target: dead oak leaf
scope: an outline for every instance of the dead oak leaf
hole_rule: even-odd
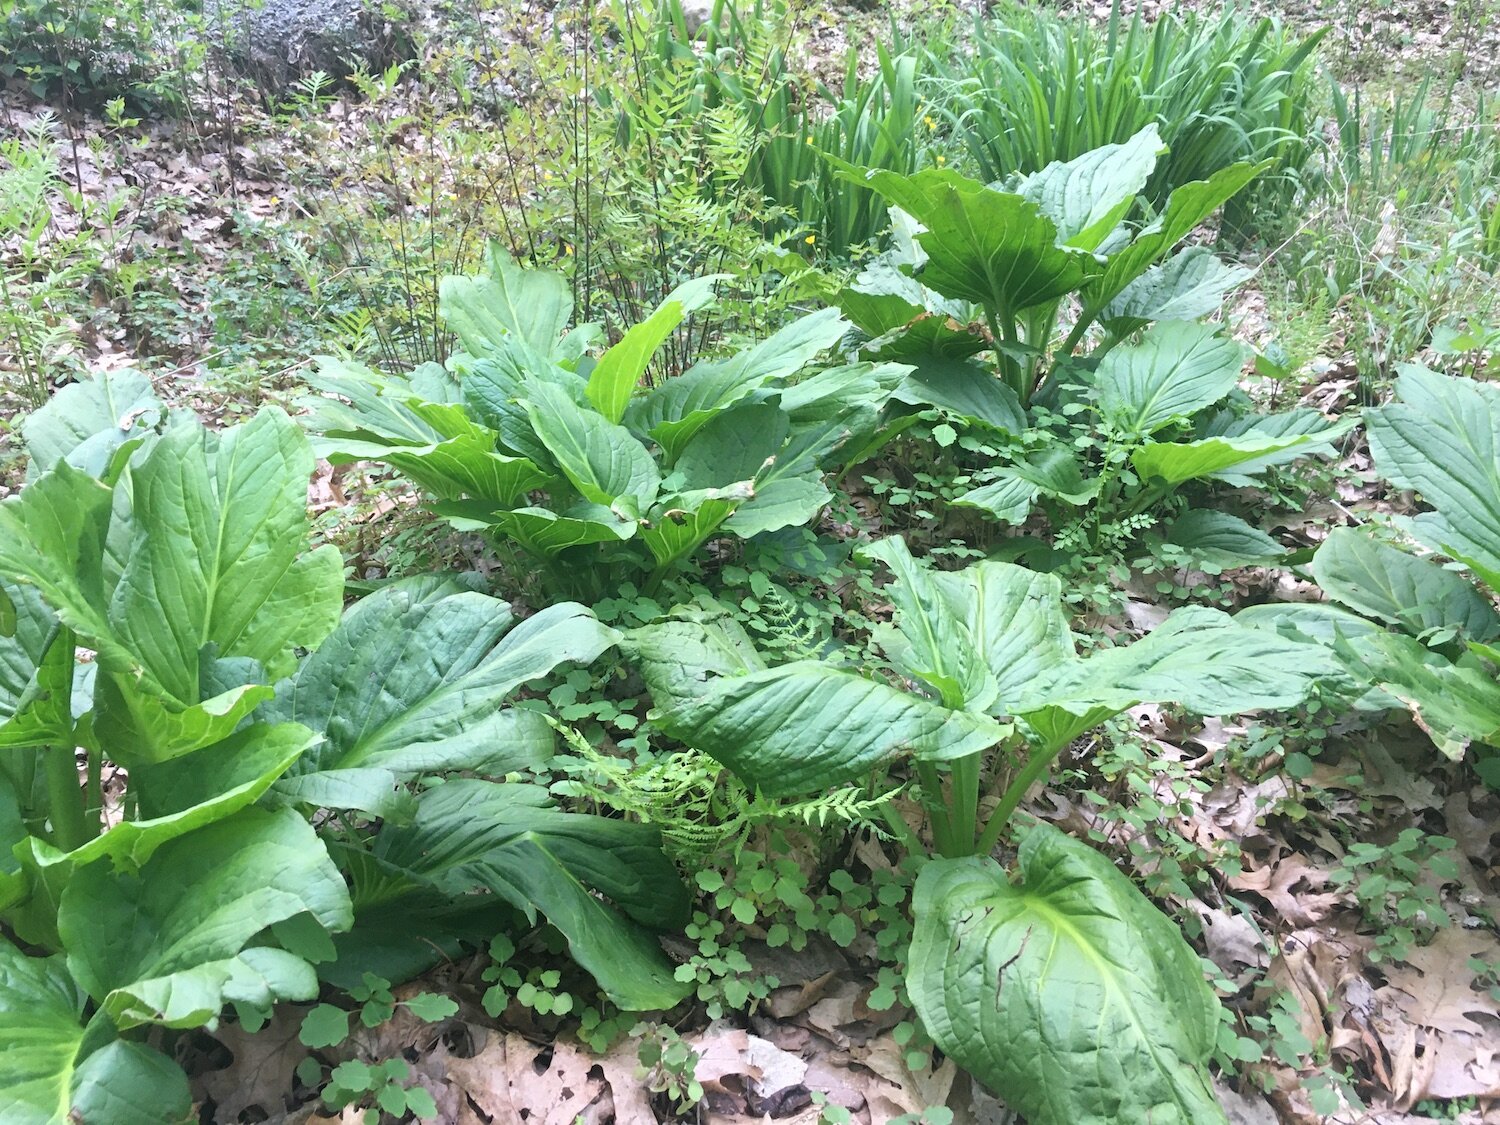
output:
[[[562,1040],[539,1048],[519,1035],[491,1033],[478,1053],[469,1058],[450,1057],[445,1060],[446,1081],[459,1086],[476,1107],[493,1122],[527,1122],[531,1125],[570,1125],[583,1116],[605,1095],[604,1080],[589,1073],[597,1068],[594,1059],[577,1047]]]
[[[1487,990],[1474,988],[1474,973],[1469,964],[1471,957],[1489,964],[1500,964],[1500,942],[1488,932],[1451,927],[1440,931],[1429,945],[1410,949],[1403,964],[1393,965],[1387,972],[1387,986],[1376,993],[1378,998],[1399,1010],[1410,1024],[1450,1033],[1488,1035],[1493,1029],[1473,1017],[1480,1016],[1500,1020],[1500,1002]]]
[[[1311,927],[1323,920],[1344,897],[1341,893],[1320,891],[1328,882],[1328,873],[1315,867],[1300,856],[1288,855],[1261,868],[1244,871],[1228,880],[1229,885],[1236,890],[1253,892],[1267,901],[1280,917],[1293,927]]]
[[[285,1113],[285,1101],[293,1091],[293,1078],[297,1065],[310,1053],[298,1038],[305,1009],[282,1008],[257,1032],[250,1034],[238,1023],[221,1023],[213,1035],[234,1056],[229,1066],[200,1076],[202,1090],[214,1104],[214,1121],[219,1125],[237,1124],[246,1110],[257,1110],[274,1118]]]

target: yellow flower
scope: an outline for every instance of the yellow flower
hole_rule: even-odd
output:
[[[804,238],[804,242],[808,245],[811,246],[815,244],[816,239],[814,234],[809,234]]]
[[[564,255],[569,256],[573,255],[574,251],[572,245],[564,243]]]
[[[812,145],[814,142],[813,138],[809,135],[810,136],[805,136],[804,140],[807,145]]]
[[[935,157],[937,165],[941,166],[946,164],[946,157],[940,154]]]
[[[935,130],[936,126],[934,118],[929,115],[925,115],[923,119],[929,130]]]

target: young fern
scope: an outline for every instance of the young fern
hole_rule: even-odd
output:
[[[883,807],[901,791],[899,785],[871,795],[868,789],[854,785],[837,788],[816,796],[791,802],[769,798],[749,789],[710,756],[691,749],[644,764],[602,753],[575,729],[552,718],[547,719],[576,757],[552,762],[567,769],[568,779],[558,787],[561,792],[630,815],[659,829],[667,852],[686,864],[739,853],[756,827],[787,825],[823,830],[840,827],[850,830],[866,828],[885,839]]]

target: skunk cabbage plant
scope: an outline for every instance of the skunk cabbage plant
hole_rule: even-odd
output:
[[[842,174],[883,194],[894,208],[894,245],[841,292],[838,303],[859,332],[853,356],[909,364],[913,370],[894,397],[915,406],[932,407],[1003,447],[1000,462],[976,469],[977,485],[953,502],[1003,522],[1020,525],[1040,503],[1054,528],[1080,519],[1098,548],[1106,521],[1126,526],[1152,522],[1161,502],[1190,482],[1252,483],[1273,466],[1332,450],[1329,442],[1349,427],[1307,409],[1269,416],[1231,407],[1243,362],[1241,347],[1195,320],[1214,311],[1250,271],[1224,264],[1205,246],[1175,250],[1187,235],[1262,169],[1241,163],[1174,191],[1160,214],[1142,224],[1140,195],[1163,148],[1153,125],[1123,144],[1113,144],[1001,184],[984,185],[949,170],[929,169],[909,176],[844,166]],[[1166,539],[1196,561],[1232,565],[1275,561],[1285,552],[1265,534],[1228,512],[1195,513],[1164,528]],[[1095,328],[1101,338],[1086,355],[1073,354]]]
[[[762,342],[725,359],[706,360],[652,387],[641,387],[655,351],[686,317],[712,300],[713,277],[687,282],[597,358],[585,353],[598,331],[587,325],[562,334],[572,312],[569,286],[559,274],[519,266],[497,246],[489,277],[444,279],[439,309],[464,349],[443,368],[429,364],[406,376],[384,375],[342,360],[323,359],[310,383],[323,394],[306,401],[319,450],[332,461],[379,460],[408,476],[430,495],[434,509],[460,528],[483,530],[531,555],[558,586],[601,596],[618,582],[622,566],[654,583],[715,535],[751,536],[812,521],[831,498],[823,471],[858,457],[893,431],[883,407],[908,370],[899,364],[869,362],[835,367],[797,381],[798,374],[845,335],[849,325],[831,308],[804,316]]]
[[[1004,183],[986,185],[948,169],[932,168],[911,175],[840,165],[843,177],[880,193],[897,212],[897,248],[861,275],[841,298],[848,316],[872,341],[871,351],[945,360],[990,351],[1011,397],[1024,409],[1043,386],[1061,315],[1072,305],[1077,309],[1058,353],[1067,357],[1096,324],[1117,340],[1154,321],[1194,319],[1216,309],[1225,293],[1249,276],[1247,271],[1222,264],[1208,249],[1191,248],[1170,256],[1187,235],[1267,167],[1243,162],[1176,189],[1155,219],[1138,224],[1139,197],[1165,148],[1153,124],[1122,144],[1112,144]]]
[[[1172,702],[1205,716],[1296,706],[1334,666],[1325,653],[1204,608],[1179,609],[1141,640],[1080,657],[1074,647],[1057,578],[990,560],[956,571],[935,571],[912,558],[900,537],[867,546],[865,556],[890,570],[895,622],[875,634],[895,678],[828,661],[768,665],[732,621],[693,611],[634,631],[626,640],[652,691],[658,728],[715,758],[766,795],[801,795],[910,763],[938,855],[920,874],[907,986],[936,1043],[1034,1122],[1224,1122],[1203,1070],[1214,1041],[1217,1012],[1194,955],[1176,930],[1105,858],[1045,825],[1022,831],[1019,884],[988,858],[1018,807],[1066,745],[1139,702]],[[892,829],[912,847],[922,847],[911,827],[887,804]],[[985,820],[986,792],[998,798]]]
[[[1476,765],[1492,785],[1500,785],[1500,760],[1492,751],[1500,745],[1500,616],[1493,601],[1500,590],[1500,391],[1492,385],[1405,364],[1396,383],[1397,401],[1366,412],[1365,421],[1375,468],[1396,487],[1416,491],[1430,510],[1393,523],[1398,539],[1376,537],[1369,528],[1340,528],[1331,533],[1313,557],[1312,573],[1333,603],[1253,606],[1237,615],[1241,621],[1334,649],[1346,667],[1363,708],[1405,707],[1443,753],[1457,760],[1475,742],[1493,749]]]
[[[0,508],[0,919],[26,946],[0,942],[0,1077],[8,1121],[142,1123],[187,1118],[187,1079],[167,1056],[141,1041],[141,1029],[210,1026],[227,1005],[254,1027],[277,1001],[315,998],[320,980],[358,980],[363,970],[402,980],[507,926],[548,919],[621,1008],[669,1007],[683,992],[650,932],[684,919],[688,899],[652,828],[555,810],[543,786],[487,780],[547,760],[553,734],[543,715],[507,705],[521,686],[568,662],[590,662],[617,639],[582,606],[561,603],[522,621],[464,579],[418,579],[386,586],[343,613],[342,562],[335,548],[311,546],[305,495],[314,457],[302,429],[273,407],[221,433],[163,410],[140,375],[119,372],[65,390],[26,424],[31,480]]]

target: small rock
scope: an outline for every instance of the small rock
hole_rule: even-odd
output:
[[[251,7],[238,0],[211,0],[208,30],[212,48],[227,54],[229,64],[254,81],[263,94],[281,94],[295,81],[320,70],[338,82],[362,63],[375,73],[413,56],[414,49],[406,19],[395,19],[361,0],[267,0]],[[221,29],[219,15],[228,23]]]

